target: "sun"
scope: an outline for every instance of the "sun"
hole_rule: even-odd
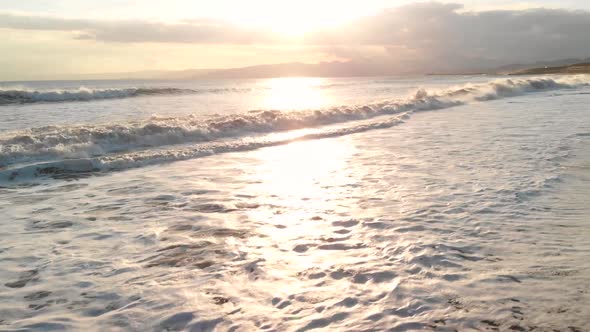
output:
[[[264,28],[287,37],[302,37],[307,33],[322,27],[322,22],[312,15],[307,7],[302,5],[293,4],[280,8],[275,8],[271,14],[253,18],[250,20]]]
[[[275,32],[283,35],[287,37],[291,37],[298,38],[303,37],[307,33],[314,29],[314,26],[310,24],[306,24],[299,19],[295,16],[291,17],[287,17],[282,19],[277,19],[272,22],[268,23],[269,28]]]
[[[376,7],[363,5],[362,2],[347,0],[324,0],[320,1],[314,0],[283,1],[269,0],[253,0],[240,2],[233,5],[234,10],[222,14],[229,20],[245,26],[256,26],[282,35],[286,37],[302,37],[308,33],[345,24],[368,13],[367,8]]]

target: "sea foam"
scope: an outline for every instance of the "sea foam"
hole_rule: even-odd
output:
[[[83,87],[75,89],[49,90],[33,90],[21,88],[7,89],[0,89],[0,105],[42,103],[53,103],[68,102],[87,101],[111,99],[120,99],[145,96],[155,96],[210,93],[246,92],[252,89],[226,88],[191,89],[168,87],[159,88],[141,87],[119,88],[94,89]]]

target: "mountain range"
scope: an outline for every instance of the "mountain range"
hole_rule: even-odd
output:
[[[585,59],[570,58],[564,59],[523,64],[510,64],[497,67],[476,67],[460,70],[448,70],[439,72],[413,69],[403,70],[403,68],[384,65],[379,63],[344,61],[322,62],[314,64],[295,62],[291,63],[271,64],[235,68],[217,69],[190,69],[175,71],[156,70],[120,73],[90,74],[76,76],[71,79],[146,79],[169,80],[214,79],[274,78],[279,77],[355,77],[415,75],[459,75],[480,74],[484,75],[503,74],[511,74],[515,73],[522,74],[531,69],[560,67],[583,63],[590,63],[590,58]],[[538,74],[543,71],[537,70]]]

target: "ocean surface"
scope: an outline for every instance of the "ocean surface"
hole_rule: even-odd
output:
[[[182,81],[89,81],[0,83],[0,331],[477,331],[590,331],[590,76],[505,77],[471,76],[406,78],[294,78],[258,80]]]

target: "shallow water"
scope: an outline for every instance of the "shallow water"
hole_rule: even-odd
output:
[[[414,331],[585,331],[590,329],[590,264],[587,259],[590,242],[587,197],[590,187],[590,120],[584,88],[534,93],[492,101],[475,101],[459,106],[412,114],[396,125],[342,136],[313,139],[138,168],[57,179],[37,178],[16,183],[4,182],[0,192],[0,220],[3,231],[0,237],[0,330],[138,330],[244,331],[371,330]]]

